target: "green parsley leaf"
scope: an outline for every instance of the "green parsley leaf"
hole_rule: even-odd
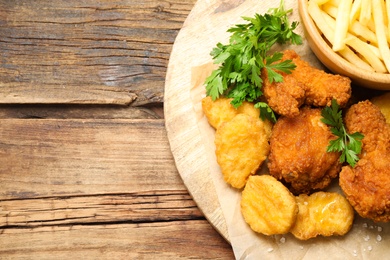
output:
[[[281,0],[279,7],[270,9],[265,15],[255,14],[254,17],[241,17],[247,24],[238,24],[228,29],[231,34],[228,44],[219,43],[213,49],[210,54],[213,58],[215,64],[220,64],[219,68],[213,71],[209,77],[205,80],[206,88],[206,94],[214,100],[221,96],[225,96],[233,98],[232,102],[233,106],[238,107],[245,101],[254,102],[256,103],[263,94],[261,90],[264,81],[260,77],[262,69],[266,69],[270,82],[281,82],[283,78],[280,72],[289,73],[296,67],[291,60],[281,61],[283,54],[279,52],[269,55],[269,51],[274,44],[302,44],[302,38],[294,32],[298,24],[297,22],[289,23],[288,16],[293,10],[284,10],[284,1]],[[275,122],[276,118],[271,108],[262,104],[257,106],[260,110],[262,118],[268,118]]]
[[[358,132],[351,134],[347,133],[343,123],[342,113],[336,100],[332,99],[331,105],[324,108],[321,113],[322,116],[321,121],[327,125],[331,126],[331,132],[339,138],[330,141],[327,148],[327,152],[341,152],[340,158],[340,162],[342,163],[346,162],[353,167],[355,166],[359,159],[358,154],[360,154],[362,146],[361,140],[365,136]]]
[[[258,102],[254,105],[256,109],[257,108],[260,109],[260,116],[262,120],[268,119],[269,120],[272,122],[276,122],[276,117],[273,111],[269,106],[267,103],[263,102]]]

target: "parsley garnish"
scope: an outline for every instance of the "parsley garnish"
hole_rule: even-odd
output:
[[[337,101],[333,99],[330,107],[328,106],[323,109],[321,113],[322,116],[321,121],[330,126],[331,126],[331,132],[339,138],[329,141],[329,145],[327,148],[327,152],[342,152],[340,158],[340,162],[342,163],[346,162],[353,167],[354,167],[359,159],[357,155],[361,152],[362,143],[361,142],[364,136],[361,133],[357,132],[350,134],[347,133],[343,123],[342,114],[342,110],[340,110]]]
[[[302,37],[292,31],[298,26],[298,22],[294,22],[290,25],[287,15],[293,10],[284,10],[284,1],[282,0],[278,8],[271,8],[268,12],[263,15],[255,14],[254,18],[241,17],[250,23],[235,25],[228,30],[231,34],[229,44],[225,45],[219,42],[210,54],[213,58],[215,64],[221,64],[206,80],[206,93],[214,100],[219,98],[221,94],[233,99],[231,104],[237,108],[245,101],[255,102],[256,107],[260,109],[260,115],[263,120],[267,118],[275,122],[276,118],[271,108],[265,102],[259,102],[259,97],[263,95],[261,90],[263,81],[260,76],[262,68],[267,70],[270,82],[280,82],[284,79],[279,72],[283,72],[289,74],[295,69],[296,65],[290,60],[281,61],[283,54],[279,51],[271,55],[267,54],[275,43],[284,44],[302,44]]]

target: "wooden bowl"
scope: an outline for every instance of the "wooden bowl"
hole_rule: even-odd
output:
[[[363,87],[381,90],[390,90],[390,74],[377,73],[364,70],[352,64],[333,51],[326,41],[324,40],[314,22],[308,12],[308,0],[298,0],[298,8],[301,19],[301,24],[303,25],[305,36],[311,49],[320,61],[331,71],[336,74],[347,76],[351,78],[352,82]]]

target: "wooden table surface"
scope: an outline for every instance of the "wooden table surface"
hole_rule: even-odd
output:
[[[163,111],[164,85],[169,57],[175,38],[197,0],[82,0],[57,1],[49,0],[0,0],[0,252],[0,259],[152,259],[234,259],[231,247],[208,222],[189,194],[176,168],[167,137]]]

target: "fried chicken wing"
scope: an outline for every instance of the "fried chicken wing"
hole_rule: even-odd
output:
[[[289,117],[293,117],[298,115],[300,106],[304,104],[319,107],[330,105],[333,98],[337,100],[338,104],[342,107],[346,105],[351,95],[350,78],[337,75],[329,74],[322,70],[317,69],[313,67],[307,62],[301,59],[295,51],[291,50],[285,50],[283,56],[283,60],[292,60],[296,66],[291,74],[281,73],[283,77],[283,82],[276,82],[270,83],[268,77],[267,71],[264,69],[261,76],[264,83],[263,91],[269,105],[276,113]]]
[[[341,167],[339,160],[340,154],[333,152],[328,154],[327,149],[330,139],[336,139],[329,129],[328,126],[321,122],[321,110],[303,107],[297,117],[291,118],[281,116],[274,126],[270,141],[270,150],[268,166],[271,175],[291,186],[290,190],[295,194],[307,193],[327,187],[333,178],[337,177]]]
[[[348,133],[359,132],[363,134],[362,145],[362,151],[360,155],[360,159],[354,168],[345,165],[340,173],[339,183],[348,200],[357,212],[362,217],[371,219],[378,222],[390,222],[390,127],[386,122],[385,118],[378,107],[373,104],[369,101],[362,101],[352,106],[347,112],[345,116],[345,123]]]

